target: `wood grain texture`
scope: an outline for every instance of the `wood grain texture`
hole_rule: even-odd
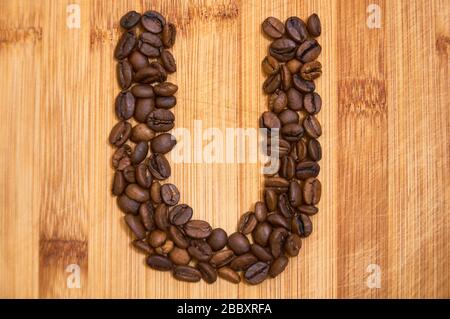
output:
[[[234,1],[230,0],[152,1],[63,1],[0,0],[0,80],[3,123],[0,128],[0,298],[88,297],[173,298],[313,298],[450,297],[450,105],[449,90],[450,4],[447,0],[424,1],[336,1]],[[179,85],[176,126],[194,129],[194,119],[202,120],[203,128],[256,127],[258,116],[267,106],[261,87],[264,77],[259,66],[270,42],[260,33],[260,23],[270,15],[283,19],[295,15],[305,18],[314,11],[320,15],[324,31],[321,38],[324,74],[316,83],[325,105],[319,117],[323,124],[321,174],[323,193],[319,214],[313,218],[315,232],[304,243],[300,257],[291,260],[284,274],[257,287],[230,284],[220,280],[213,285],[178,283],[169,274],[154,271],[144,266],[143,256],[129,246],[130,236],[110,191],[113,171],[109,162],[113,151],[106,139],[114,122],[113,102],[118,90],[112,53],[119,35],[118,20],[123,13],[132,9],[143,11],[156,8],[178,26],[178,36],[173,52],[177,59],[178,70],[170,79]],[[230,164],[174,164],[171,180],[182,189],[182,201],[192,204],[195,216],[234,232],[237,219],[260,198],[262,177],[259,164]],[[81,289],[67,289],[65,268],[72,262],[81,266]],[[66,25],[66,6],[77,2],[81,9],[81,29],[69,29]],[[380,30],[366,27],[367,7],[371,2],[381,7],[382,23]],[[367,286],[369,264],[380,265],[381,287],[372,289]]]

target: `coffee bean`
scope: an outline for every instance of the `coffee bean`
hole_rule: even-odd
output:
[[[322,101],[320,95],[314,92],[313,93],[309,93],[304,96],[304,98],[303,102],[304,108],[309,114],[314,115],[318,113],[321,109]]]
[[[321,136],[322,132],[321,126],[318,120],[312,115],[310,115],[305,118],[303,122],[303,126],[307,134],[311,137],[316,139]]]
[[[268,262],[272,261],[273,259],[273,257],[267,249],[257,244],[252,244],[251,247],[251,252],[256,256],[259,261]]]
[[[115,173],[113,182],[112,193],[117,196],[122,194],[127,184],[122,172],[117,170]]]
[[[298,210],[303,214],[310,216],[314,215],[318,213],[318,208],[314,206],[310,205],[303,205],[299,206]]]
[[[175,117],[173,113],[171,111],[163,109],[156,109],[149,114],[147,120],[147,126],[156,132],[163,132],[171,130],[174,126]]]
[[[283,90],[287,90],[291,87],[292,79],[292,75],[291,73],[285,64],[284,63],[281,67],[280,71],[281,79],[281,86]]]
[[[114,55],[116,59],[121,60],[127,57],[133,50],[137,43],[137,39],[136,35],[134,31],[129,31],[122,34],[115,49]]]
[[[266,246],[268,242],[270,235],[272,231],[272,228],[269,223],[265,222],[261,222],[263,223],[258,223],[252,233],[252,237],[254,242],[262,246]]]
[[[284,139],[291,142],[295,142],[297,141],[303,136],[304,132],[303,126],[297,123],[288,123],[290,124],[283,125],[281,129],[281,133]]]
[[[125,180],[129,183],[136,183],[135,173],[135,169],[133,165],[129,165],[123,169],[123,173]]]
[[[177,246],[184,249],[187,249],[189,245],[189,242],[184,233],[181,229],[173,225],[172,225],[170,226],[169,227],[168,232],[171,238],[175,244]]]
[[[191,207],[185,204],[181,204],[172,208],[172,209],[169,214],[169,219],[171,223],[171,224],[179,226],[182,225],[186,224],[192,217],[193,213],[193,211]],[[179,197],[179,192],[177,201],[178,203]],[[161,190],[163,193],[163,188]]]
[[[270,55],[277,59],[278,61],[282,62],[286,62],[293,58],[294,57],[296,53],[297,47],[296,43],[290,39],[286,38],[280,38],[271,43],[269,50]]]
[[[167,236],[165,232],[161,230],[157,229],[155,230],[154,230],[149,233],[148,240],[149,244],[154,248],[160,247],[161,246],[166,242],[167,238]]]
[[[246,253],[244,254],[239,256],[233,259],[230,265],[231,268],[236,271],[243,271],[247,270],[250,266],[259,261],[258,260],[252,253]]]
[[[280,177],[270,177],[265,179],[264,184],[266,188],[271,188],[277,191],[285,191],[288,189],[289,185],[289,181],[284,178]],[[269,211],[273,211],[271,210],[269,209]]]
[[[144,226],[148,231],[152,231],[156,228],[154,220],[154,211],[153,206],[150,201],[141,204],[139,208],[139,214],[141,218],[141,220]]]
[[[303,21],[297,17],[291,17],[286,20],[286,32],[289,36],[293,40],[298,43],[303,43],[307,38],[308,37],[306,24]]]
[[[175,246],[169,254],[169,257],[172,262],[176,265],[188,265],[191,259],[191,258],[186,249],[179,248]]]
[[[284,178],[289,180],[293,178],[295,174],[295,162],[293,158],[289,156],[285,156],[281,158],[280,164],[279,175]]]
[[[241,255],[249,251],[250,249],[250,244],[246,236],[238,232],[234,232],[236,233],[231,234],[228,239],[228,245],[231,250],[237,255]]]
[[[266,220],[267,216],[267,208],[264,203],[259,201],[260,202],[255,203],[255,217],[258,222],[263,222]]]
[[[162,180],[169,178],[171,174],[171,168],[169,163],[163,154],[156,153],[152,153],[148,159],[147,165],[148,165],[150,171],[155,179]]]
[[[281,90],[277,90],[270,96],[269,101],[269,108],[272,112],[276,113],[280,113],[282,110],[286,108],[288,101],[287,96],[285,92]]]
[[[147,84],[136,84],[138,85],[134,85],[131,89],[131,93],[137,98],[153,98],[155,94],[154,95],[154,90],[152,86]]]
[[[283,255],[274,260],[274,261],[270,267],[269,272],[270,276],[274,278],[284,271],[286,267],[288,264],[288,258],[285,256]]]
[[[163,45],[161,37],[159,35],[151,33],[152,32],[142,32],[139,38],[140,41],[149,45],[153,47],[157,50],[159,51],[160,47],[164,46]]]
[[[264,195],[265,201],[268,211],[271,211],[269,212],[276,210],[277,206],[277,195],[275,191],[274,190],[266,189],[265,190]]]
[[[253,230],[257,224],[257,221],[254,213],[252,212],[246,212],[248,213],[243,214],[238,225],[238,231],[243,234],[250,234]]]
[[[155,103],[156,107],[163,109],[169,109],[175,106],[177,101],[175,96],[162,96],[156,98]]]
[[[152,254],[154,251],[152,247],[145,241],[139,240],[133,240],[132,243],[132,245],[138,249],[140,251],[148,255]]]
[[[314,61],[306,63],[302,66],[300,74],[303,79],[310,81],[314,80],[321,76],[322,72],[322,66],[320,62],[318,61]]]
[[[280,67],[280,66],[277,60],[273,57],[269,55],[265,57],[262,63],[262,68],[264,72],[268,75],[272,75],[278,72]]]
[[[301,78],[300,74],[295,74],[293,77],[293,86],[298,90],[303,93],[310,93],[314,91],[315,89],[315,83],[312,81],[308,81],[302,78]]]
[[[164,17],[158,12],[154,11],[147,11],[142,15],[141,19],[141,23],[144,28],[145,29],[150,32],[156,34],[162,32],[163,28],[166,23],[166,21]]]
[[[158,204],[162,203],[162,200],[160,192],[161,186],[161,184],[157,181],[153,181],[153,182],[150,188],[150,193],[151,199],[154,204]],[[149,167],[150,173],[151,171]]]
[[[154,86],[154,90],[157,95],[162,96],[169,97],[176,93],[178,89],[178,86],[172,83],[168,82],[163,82],[165,83],[160,83]]]
[[[175,278],[182,281],[191,282],[197,282],[201,280],[202,276],[200,272],[200,271],[193,267],[189,266],[179,265],[180,266],[175,266],[173,270],[173,274],[174,278]]]
[[[261,127],[262,127],[269,129],[278,129],[281,127],[281,123],[279,119],[276,115],[275,113],[266,111],[266,112],[263,113],[261,117]]]
[[[227,250],[222,250],[215,253],[213,255],[209,261],[212,266],[218,268],[222,267],[229,264],[235,257],[235,253],[231,250],[229,250],[225,249]]]
[[[161,60],[163,65],[165,69],[168,73],[172,73],[176,72],[176,62],[174,57],[171,52],[167,50],[163,50],[161,53]]]
[[[170,240],[166,240],[166,242],[162,245],[161,246],[154,249],[155,252],[161,255],[167,256],[172,250],[174,247],[174,243]]]
[[[141,142],[137,143],[133,152],[131,156],[131,161],[134,165],[138,164],[143,161],[146,157],[148,153],[148,143],[146,142]]]
[[[285,217],[288,218],[296,214],[296,211],[290,204],[287,193],[283,193],[279,195],[278,202],[278,209],[281,214]]]
[[[169,258],[165,256],[154,254],[150,255],[147,259],[147,265],[148,265],[152,268],[161,271],[168,271],[172,269],[173,265]]]
[[[125,194],[131,199],[141,203],[149,200],[150,199],[149,192],[147,189],[143,188],[137,184],[131,184],[127,186],[125,190]]]
[[[153,153],[158,153],[163,154],[167,153],[173,149],[173,148],[176,144],[176,140],[174,136],[169,133],[163,133],[156,136],[156,137],[151,140],[151,149]]]
[[[155,225],[160,229],[165,231],[169,228],[170,224],[169,221],[169,213],[168,208],[165,204],[161,203],[156,207],[154,215]]]
[[[162,64],[158,61],[154,61],[150,63],[150,67],[155,68],[159,73],[159,78],[157,82],[163,82],[167,80],[167,72]]]
[[[290,109],[294,111],[298,111],[302,110],[303,106],[303,96],[298,90],[294,88],[290,88],[287,92],[288,104],[287,104]]]
[[[187,235],[192,238],[197,239],[203,239],[208,238],[212,231],[210,224],[205,221],[199,220],[189,220],[184,226],[184,230]]]
[[[315,178],[309,178],[304,182],[303,193],[303,198],[305,203],[309,205],[316,205],[319,203],[321,195],[321,184],[319,180]]]
[[[170,23],[166,23],[163,28],[162,32],[162,36],[161,36],[164,47],[169,48],[173,46],[175,42],[176,36],[176,28],[174,24]]]
[[[308,237],[312,232],[312,223],[310,219],[307,215],[303,214],[300,214],[294,217],[293,217],[291,225],[293,233],[297,234],[301,237]]]
[[[119,119],[120,120],[127,120],[131,118],[133,116],[135,108],[135,99],[133,95],[129,92],[122,91],[117,97],[115,103],[115,109],[116,115]]]
[[[317,177],[320,171],[320,167],[316,162],[310,161],[306,161],[304,162],[298,163],[296,167],[296,177],[301,180],[304,180],[311,177]]]
[[[112,159],[112,163],[114,168],[118,170],[123,170],[124,167],[129,166],[131,162],[129,158],[130,158],[131,154],[132,151],[130,146],[126,144],[118,148],[114,153]]]
[[[126,223],[137,239],[143,240],[146,236],[146,230],[142,222],[141,221],[139,216],[134,215],[130,214],[126,214],[124,218]]]
[[[168,183],[161,186],[161,195],[162,201],[166,204],[170,206],[173,206],[177,204],[180,198],[180,194],[177,187],[173,184]]]
[[[122,196],[117,197],[117,202],[118,206],[124,213],[131,214],[137,214],[139,209],[140,203],[130,198],[125,194],[120,195]]]
[[[319,43],[314,39],[309,39],[302,43],[298,48],[296,52],[296,58],[302,62],[303,63],[307,63],[317,59],[321,52],[321,47]]]
[[[135,71],[137,71],[142,68],[147,67],[149,66],[149,62],[147,56],[143,55],[141,52],[137,51],[133,51],[129,56],[128,59],[132,66]]]
[[[153,46],[148,43],[143,41],[144,40],[139,40],[137,46],[139,50],[141,53],[149,58],[156,58],[160,56],[160,52],[159,48]]]
[[[125,90],[129,88],[132,82],[133,76],[133,72],[131,64],[125,59],[126,60],[121,60],[117,65],[117,77],[119,85],[121,89]]]
[[[295,147],[297,156],[297,161],[302,161],[306,158],[307,152],[307,145],[305,141],[305,139],[302,139],[297,142]]]
[[[276,73],[271,75],[264,81],[263,85],[263,89],[266,94],[270,94],[276,91],[281,85],[281,75],[278,73]]]
[[[300,186],[298,182],[296,181],[291,181],[289,187],[288,196],[290,204],[294,207],[299,207],[302,203],[302,191]]]
[[[188,249],[189,254],[194,258],[199,261],[204,261],[204,262],[208,261],[211,257],[213,253],[212,249],[211,248],[206,241],[198,239],[193,239],[195,240],[191,240],[190,245]]]
[[[290,109],[286,109],[277,115],[280,121],[282,126],[288,124],[298,124],[299,120],[299,116],[298,113]]]
[[[151,184],[152,184],[153,178],[149,169],[147,165],[143,163],[141,163],[136,167],[135,172],[135,177],[137,184],[144,188],[150,188]]]
[[[124,14],[120,20],[120,24],[122,28],[126,29],[130,29],[134,27],[139,23],[141,16],[140,14],[135,11],[130,11],[125,14],[125,16]]]
[[[301,243],[302,245],[301,239],[298,235],[294,234],[290,234],[286,239],[285,243],[284,248],[285,251],[288,255],[293,257],[298,255],[301,248]]]
[[[118,147],[123,145],[127,140],[129,137],[131,133],[131,124],[125,121],[120,121],[115,125],[111,131],[109,138],[109,142],[114,145]]]
[[[216,269],[209,264],[204,262],[199,262],[197,265],[197,267],[201,274],[204,281],[208,283],[212,283],[216,281],[217,279],[217,273]]]
[[[302,65],[302,63],[298,60],[294,58],[294,59],[289,60],[286,64],[287,67],[291,74],[299,73]]]
[[[267,222],[274,227],[282,227],[289,230],[290,229],[290,225],[289,220],[282,215],[278,213],[270,213],[267,218]]]
[[[140,98],[136,100],[136,105],[134,115],[134,117],[138,123],[146,123],[149,115],[155,108],[155,102],[153,98]]]
[[[308,18],[307,23],[307,27],[309,32],[311,36],[316,37],[320,36],[321,32],[321,23],[319,18],[317,14],[314,13]]]
[[[263,21],[262,25],[262,29],[265,34],[271,38],[276,39],[282,37],[285,31],[285,28],[283,23],[278,19],[274,17],[268,17]]]
[[[227,233],[222,229],[220,228],[216,228],[214,229],[213,229],[210,235],[207,240],[208,243],[214,251],[216,251],[220,250],[226,246],[228,239]]]
[[[274,257],[277,258],[282,254],[286,238],[289,236],[289,232],[286,229],[282,228],[277,228],[272,231],[272,232],[269,239],[270,247],[271,252]]]
[[[146,84],[150,84],[161,81],[161,75],[160,71],[156,68],[151,66],[149,66],[138,70],[135,74],[133,79],[137,82]]]
[[[262,282],[267,278],[269,269],[269,265],[267,263],[261,262],[257,262],[250,267],[249,267],[245,273],[244,277],[247,282],[248,283],[253,285],[258,284]]]

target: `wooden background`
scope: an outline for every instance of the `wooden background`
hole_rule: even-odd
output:
[[[449,90],[450,2],[446,0],[294,1],[75,1],[0,0],[0,102],[2,122],[0,131],[0,297],[15,298],[81,297],[196,298],[311,298],[450,297],[450,107]],[[131,9],[139,11],[158,9],[179,27],[174,51],[179,71],[170,79],[179,84],[176,127],[192,128],[194,119],[203,120],[203,127],[256,127],[259,114],[267,107],[261,88],[264,77],[259,66],[269,43],[260,33],[260,23],[269,15],[284,19],[294,14],[304,18],[314,11],[320,15],[324,31],[320,39],[323,49],[320,59],[325,72],[317,84],[324,103],[320,118],[324,133],[321,139],[324,152],[320,177],[324,188],[319,214],[313,218],[315,231],[304,243],[300,257],[291,260],[284,274],[257,287],[230,284],[219,279],[214,285],[178,283],[167,274],[144,267],[143,257],[129,246],[130,235],[123,225],[122,217],[110,193],[112,174],[110,159],[113,150],[106,141],[114,121],[113,103],[118,90],[112,53],[119,34],[118,21],[122,14]],[[171,178],[182,190],[182,200],[194,207],[195,215],[232,232],[238,219],[260,197],[262,176],[258,164],[176,164]],[[81,289],[67,289],[65,267],[73,263],[81,265]],[[69,3],[79,3],[81,10],[81,29],[68,29],[66,8]],[[366,24],[369,3],[380,5],[382,22],[380,29],[369,29]],[[368,288],[367,281],[371,278],[371,264],[379,265],[381,288]]]

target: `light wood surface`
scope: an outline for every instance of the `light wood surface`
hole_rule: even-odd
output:
[[[424,1],[386,1],[317,1],[75,1],[0,0],[0,108],[2,116],[0,133],[0,297],[13,298],[84,297],[183,298],[311,298],[450,297],[450,105],[449,100],[450,2],[446,0]],[[138,11],[157,9],[178,26],[178,36],[173,52],[177,59],[178,70],[171,80],[179,84],[176,127],[193,128],[194,119],[203,120],[203,128],[256,127],[259,114],[268,107],[261,88],[264,78],[260,66],[269,42],[260,32],[260,23],[270,15],[283,19],[296,14],[304,19],[312,12],[319,13],[323,25],[321,62],[325,73],[316,84],[324,102],[320,117],[324,133],[321,139],[324,152],[320,177],[323,187],[320,213],[313,218],[315,232],[304,243],[300,256],[292,260],[284,274],[257,287],[230,284],[221,280],[212,285],[178,283],[169,274],[154,271],[144,266],[143,257],[129,246],[130,235],[123,225],[122,217],[110,192],[113,171],[109,163],[113,150],[106,141],[115,119],[112,105],[118,90],[112,53],[119,34],[118,21],[121,15],[132,8]],[[175,164],[171,179],[182,189],[182,200],[193,206],[195,216],[234,232],[238,218],[260,197],[262,176],[258,164]],[[81,266],[81,289],[67,289],[65,267],[73,263]],[[81,29],[68,29],[66,8],[69,3],[79,3],[81,10]],[[367,8],[371,2],[381,7],[381,29],[369,29],[366,24]],[[376,275],[371,269],[380,270],[381,288],[371,288],[366,283]]]

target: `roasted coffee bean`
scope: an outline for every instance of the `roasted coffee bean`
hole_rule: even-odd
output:
[[[316,37],[320,36],[321,32],[321,23],[319,18],[317,14],[314,13],[308,18],[307,23],[307,27],[310,35],[314,37]]]
[[[174,278],[175,278],[182,281],[191,282],[197,282],[201,280],[202,276],[200,271],[195,268],[191,266],[177,265],[179,266],[175,266],[173,270],[173,274]]]
[[[279,195],[278,202],[278,210],[284,217],[289,218],[297,213],[296,212],[295,210],[290,204],[287,193],[283,193]]]
[[[296,177],[301,180],[304,180],[311,177],[317,177],[320,171],[320,167],[317,162],[310,161],[306,161],[304,162],[298,163],[296,167]]]
[[[227,233],[222,229],[220,228],[216,228],[214,229],[213,229],[210,235],[207,240],[208,243],[214,251],[216,251],[220,250],[226,246],[228,239]]]
[[[123,169],[123,173],[125,180],[129,183],[136,183],[135,173],[135,169],[134,166],[130,165]]]
[[[204,262],[199,262],[197,265],[197,267],[201,274],[204,281],[208,283],[212,283],[216,281],[217,279],[217,270],[209,264]]]
[[[321,184],[319,180],[315,178],[309,178],[304,182],[303,193],[303,199],[305,203],[305,204],[312,205],[316,205],[319,203],[321,195]]]
[[[268,242],[270,235],[272,231],[272,228],[269,223],[265,222],[261,222],[263,223],[258,223],[252,233],[252,237],[254,242],[262,246],[266,246]]]
[[[156,137],[151,140],[151,149],[153,153],[158,153],[163,154],[167,153],[173,149],[173,148],[176,144],[176,140],[174,136],[169,133],[163,133],[156,136]]]
[[[293,158],[289,156],[285,156],[281,158],[280,164],[279,175],[284,178],[289,180],[293,178],[295,174],[295,162]]]
[[[266,178],[264,184],[266,188],[272,188],[276,190],[279,190],[284,191],[288,189],[289,185],[289,181],[284,178],[280,177],[269,177],[271,178]]]
[[[170,206],[173,206],[177,204],[180,198],[180,194],[177,187],[173,184],[168,183],[161,186],[161,195],[162,201],[166,204]]]
[[[272,75],[278,72],[280,67],[280,66],[277,60],[273,57],[269,55],[265,57],[262,63],[262,68],[264,72],[268,75]]]
[[[147,259],[147,265],[154,269],[161,271],[168,271],[172,269],[173,265],[171,261],[168,257],[156,254],[152,254],[154,255],[150,255]]]
[[[169,73],[173,73],[176,72],[176,62],[174,57],[171,52],[167,50],[163,50],[161,53],[161,58],[162,64],[167,72]]]
[[[314,206],[310,205],[303,205],[299,206],[298,210],[303,214],[310,216],[314,215],[318,213],[318,208]]]
[[[244,254],[239,256],[233,259],[230,265],[231,268],[236,271],[244,271],[250,267],[252,265],[258,261],[258,259],[251,253],[246,253]]]
[[[267,218],[267,222],[274,227],[282,227],[286,229],[290,229],[290,225],[289,220],[282,215],[278,213],[270,213]]]
[[[269,266],[267,263],[261,262],[257,262],[250,267],[249,267],[245,273],[244,277],[247,283],[254,285],[262,282],[267,278],[269,270]]]
[[[318,113],[321,109],[322,101],[320,95],[314,92],[313,93],[309,93],[304,96],[304,98],[303,102],[304,108],[309,114],[314,115]]]
[[[290,109],[294,111],[298,111],[302,110],[303,106],[303,96],[298,90],[294,88],[290,88],[287,92],[288,104],[287,104]]]
[[[241,280],[239,274],[230,268],[228,267],[223,267],[217,270],[218,274],[218,276],[232,283],[238,284]]]
[[[281,87],[281,76],[279,73],[275,73],[266,78],[266,79],[263,84],[263,89],[266,94],[270,94],[274,92]]]
[[[291,87],[292,79],[292,75],[291,73],[285,64],[284,63],[281,67],[280,71],[281,79],[281,85],[282,89],[286,91],[287,90]]]
[[[183,231],[177,227],[173,225],[171,225],[168,230],[171,240],[172,239],[176,246],[181,247],[179,248],[187,249],[189,245],[189,242],[185,235]]]
[[[141,163],[136,167],[135,172],[135,177],[137,184],[144,188],[150,188],[151,184],[152,184],[153,178],[149,169],[147,165],[143,163]]]
[[[276,39],[282,37],[285,31],[285,28],[283,23],[278,19],[274,17],[268,17],[263,21],[262,25],[262,29],[265,34],[271,38]]]
[[[135,99],[133,95],[129,92],[122,91],[117,97],[115,103],[115,109],[116,115],[119,119],[120,120],[127,120],[131,118],[133,116],[135,108]]]
[[[132,245],[138,249],[140,251],[148,255],[152,254],[154,251],[152,247],[145,241],[139,240],[133,240],[132,243]]]
[[[139,214],[141,218],[141,220],[144,226],[148,231],[152,231],[156,228],[154,220],[154,211],[153,206],[150,201],[141,204],[139,208]]]
[[[259,261],[268,262],[270,262],[273,258],[273,257],[267,249],[257,244],[252,244],[251,247],[251,251],[255,257],[257,257]]]
[[[286,62],[293,58],[295,56],[297,47],[296,43],[290,39],[286,38],[281,38],[272,42],[270,46],[269,51],[270,55],[277,59],[278,61],[282,62]]]
[[[181,204],[172,208],[169,214],[169,219],[171,223],[171,224],[179,226],[182,225],[186,224],[192,217],[193,213],[193,211],[191,207],[185,204]],[[164,188],[164,184],[161,190],[161,191],[163,199],[164,200],[163,190]],[[179,192],[177,198],[178,196],[177,203],[179,199]]]
[[[294,58],[287,62],[286,65],[291,74],[299,73],[302,65],[302,63],[298,60]]]
[[[150,66],[143,68],[136,72],[134,78],[136,82],[150,84],[161,81],[161,74],[160,72],[157,68]]]
[[[159,77],[158,82],[163,82],[167,80],[167,72],[161,63],[157,61],[154,61],[150,63],[150,67],[157,69],[159,73]]]
[[[165,231],[169,228],[170,224],[169,221],[169,213],[168,208],[165,204],[161,203],[156,207],[154,215],[155,225],[160,229]]]
[[[154,153],[153,152],[148,159],[148,163],[147,164],[150,170],[150,171],[155,179],[162,180],[169,178],[171,174],[171,168],[169,163],[163,154]]]
[[[133,72],[132,67],[128,60],[124,59],[126,60],[121,60],[117,65],[117,77],[120,88],[124,90],[128,89],[131,85],[133,77]]]
[[[149,114],[147,120],[147,126],[156,132],[163,132],[171,130],[174,126],[175,117],[173,113],[171,111],[163,109],[156,109]]]
[[[302,190],[298,182],[296,181],[291,181],[289,186],[288,195],[289,200],[290,204],[294,207],[299,207],[302,203]]]
[[[155,248],[162,246],[165,243],[167,239],[167,235],[164,231],[157,229],[150,232],[148,237],[148,241],[151,247]]]
[[[138,164],[143,161],[146,157],[148,153],[148,143],[146,142],[141,142],[137,143],[133,152],[131,156],[131,161],[134,165]]]
[[[285,256],[283,255],[274,260],[270,267],[269,272],[270,276],[274,278],[284,271],[286,267],[288,264],[288,258]]]
[[[259,201],[260,202],[255,203],[255,217],[258,222],[263,222],[266,220],[267,216],[267,208],[265,204],[263,202]]]
[[[130,198],[125,194],[123,194],[117,197],[117,203],[119,207],[124,213],[131,214],[137,214],[139,209],[140,203]]]
[[[279,119],[276,115],[276,114],[272,112],[267,111],[263,113],[261,117],[261,127],[269,129],[278,129],[281,127],[281,123]]]
[[[136,105],[134,115],[134,117],[138,123],[146,123],[149,115],[155,108],[155,102],[153,98],[140,98],[136,100]]]
[[[137,43],[137,39],[136,35],[134,31],[129,31],[124,33],[123,33],[118,42],[117,47],[116,45],[114,56],[115,54],[116,59],[121,60],[127,57],[133,50]]]
[[[285,243],[284,248],[285,251],[288,255],[293,257],[298,255],[302,244],[301,239],[298,235],[294,234],[290,234],[286,239]]]
[[[130,146],[126,144],[118,148],[114,153],[112,159],[112,163],[114,168],[118,170],[122,170],[131,163],[130,158],[129,160],[132,151]]]
[[[295,216],[292,218],[291,227],[293,232],[301,237],[308,237],[312,232],[312,223],[310,219],[307,215],[303,214],[298,214],[300,215]]]
[[[151,199],[154,204],[158,204],[162,203],[162,200],[160,192],[161,186],[161,184],[157,181],[153,181],[153,182],[150,188],[150,193]]]
[[[157,95],[162,96],[169,97],[176,93],[178,89],[178,86],[172,83],[168,82],[163,82],[165,83],[160,83],[154,86],[154,91]]]
[[[307,134],[311,137],[316,139],[321,136],[322,132],[321,126],[317,118],[312,115],[310,115],[305,118],[303,122],[303,126]]]
[[[166,240],[166,242],[161,246],[154,249],[155,252],[161,255],[167,256],[172,250],[174,247],[174,243],[170,240]]]
[[[210,224],[205,221],[199,220],[189,220],[184,226],[184,230],[187,235],[192,238],[197,239],[203,239],[208,238],[212,231]]]
[[[265,189],[264,196],[266,205],[269,212],[274,211],[276,210],[277,206],[277,195],[275,191],[270,189]]]
[[[308,37],[306,24],[300,19],[297,17],[291,17],[286,20],[285,28],[286,26],[286,32],[289,36],[293,40],[298,43],[303,43],[307,38]]]
[[[298,48],[296,52],[296,58],[302,62],[302,63],[306,63],[310,62],[314,60],[320,55],[321,51],[321,47],[319,43],[314,39],[309,39],[302,43]]]
[[[213,254],[213,255],[209,261],[212,266],[218,268],[229,264],[235,257],[234,252],[231,250],[226,249],[217,252]]]
[[[127,183],[123,175],[122,171],[117,170],[115,173],[113,182],[112,193],[117,196],[122,194],[127,184]]]
[[[147,11],[142,15],[141,19],[141,23],[144,28],[145,29],[150,32],[156,34],[161,33],[166,22],[165,18],[158,12],[154,11]]]
[[[277,115],[280,121],[282,126],[288,124],[297,124],[299,121],[299,117],[298,113],[290,109],[286,109]]]
[[[176,97],[174,96],[162,96],[156,98],[155,103],[156,107],[163,109],[169,109],[175,106],[176,104]]]
[[[246,236],[238,232],[234,232],[236,233],[231,234],[228,239],[228,245],[231,250],[237,255],[241,255],[249,251],[250,249],[250,244]]]
[[[213,253],[212,249],[211,248],[205,240],[195,239],[190,241],[190,245],[188,249],[189,254],[194,258],[199,261],[204,261],[204,262],[208,261],[211,257]]]
[[[150,129],[147,125],[143,123],[139,123],[133,127],[131,133],[130,140],[136,143],[143,141],[147,142],[151,140],[155,135],[154,131]]]
[[[285,92],[281,90],[277,90],[270,96],[269,101],[269,109],[273,112],[278,114],[286,108],[288,101],[287,96]]]
[[[284,139],[290,142],[295,142],[297,141],[303,136],[304,132],[303,126],[297,123],[288,123],[290,124],[283,125],[280,131]]]
[[[145,202],[149,200],[150,199],[149,192],[147,189],[143,188],[137,184],[131,184],[126,187],[125,192],[125,193],[129,198],[138,202]]]
[[[308,81],[304,79],[299,75],[301,74],[295,74],[293,77],[293,86],[298,90],[303,93],[310,93],[314,91],[315,89],[315,83],[312,81]]]
[[[300,74],[303,79],[310,81],[314,80],[321,76],[322,72],[322,66],[320,62],[318,61],[313,61],[304,64],[301,69]]]
[[[159,48],[163,45],[161,37],[159,35],[151,33],[152,32],[142,32],[139,38],[141,42],[145,43],[153,47],[159,51]]]
[[[302,161],[306,158],[307,152],[307,145],[305,139],[302,139],[297,142],[295,147],[297,156],[297,161]]]
[[[243,214],[238,225],[238,231],[243,234],[250,234],[253,230],[257,224],[257,221],[254,213],[252,212],[246,212],[248,213]]]
[[[186,249],[179,248],[175,246],[169,254],[169,257],[172,262],[176,265],[188,265],[191,259],[190,255],[189,254]]]
[[[291,146],[289,142],[281,138],[277,139],[275,139],[275,143],[278,142],[278,145],[275,144],[274,150],[273,150],[272,149],[272,140],[270,137],[267,142],[267,154],[268,156],[272,156],[272,154],[275,149],[276,146],[278,146],[278,157],[281,157],[287,155],[290,151]]]
[[[137,239],[143,240],[146,236],[146,230],[142,222],[141,221],[139,216],[134,215],[130,214],[126,214],[124,218],[126,223]]]
[[[137,71],[142,68],[147,67],[149,66],[149,62],[147,56],[143,55],[141,52],[137,51],[133,51],[129,56],[128,59],[132,66],[135,71]]]
[[[139,50],[141,53],[149,58],[156,58],[160,56],[160,52],[159,48],[153,46],[148,43],[141,40],[139,40],[137,46]]]
[[[153,98],[155,94],[154,95],[154,90],[152,86],[147,84],[136,84],[138,85],[134,85],[131,89],[131,93],[137,98]]]
[[[176,36],[176,28],[174,24],[170,23],[166,23],[163,28],[161,37],[164,47],[169,48],[173,46],[175,42]]]
[[[135,27],[139,22],[141,17],[141,15],[135,11],[130,11],[125,14],[125,16],[124,14],[120,20],[120,24],[122,28],[126,29],[130,29]]]
[[[285,242],[285,241],[289,235],[289,233],[286,229],[282,228],[277,228],[272,231],[272,232],[269,239],[270,247],[272,255],[276,258],[277,258],[282,254]]]

